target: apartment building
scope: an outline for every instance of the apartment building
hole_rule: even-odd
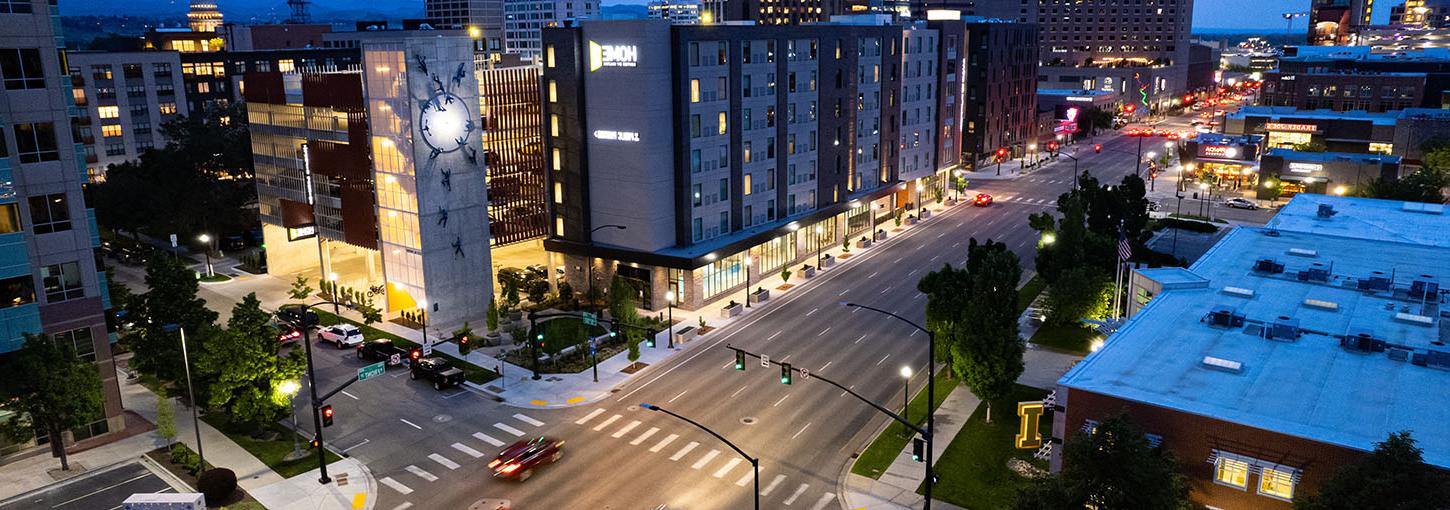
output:
[[[77,119],[77,132],[84,147],[86,171],[89,181],[104,181],[106,169],[111,165],[135,160],[148,149],[164,147],[167,142],[161,132],[162,124],[189,113],[179,53],[172,51],[146,51],[142,52],[72,52],[68,54],[69,70],[73,99],[83,115]]]

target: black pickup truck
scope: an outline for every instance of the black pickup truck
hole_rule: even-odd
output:
[[[421,378],[432,381],[435,390],[441,390],[445,388],[460,385],[464,379],[463,371],[450,365],[443,358],[430,357],[421,359],[411,364],[410,378],[415,380]]]
[[[357,354],[359,359],[367,361],[385,361],[387,366],[401,365],[413,358],[413,353],[401,347],[394,345],[389,339],[378,339],[361,343],[357,348]]]

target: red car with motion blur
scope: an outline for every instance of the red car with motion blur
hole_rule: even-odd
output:
[[[545,465],[557,462],[562,456],[562,448],[564,441],[542,436],[536,438],[515,442],[500,452],[496,458],[488,463],[488,467],[493,470],[495,478],[510,479],[522,482],[533,476],[534,470]]]
[[[979,207],[985,207],[991,205],[993,202],[993,197],[989,194],[983,193],[979,193],[973,201],[973,205]]]

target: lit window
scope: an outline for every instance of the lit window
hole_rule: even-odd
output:
[[[698,79],[691,79],[691,103],[696,103],[700,102],[701,98],[700,89],[700,83]]]
[[[1238,459],[1226,457],[1222,454],[1215,461],[1215,482],[1221,484],[1242,489],[1246,489],[1249,466],[1247,462]]]
[[[546,48],[546,66],[550,68],[555,68],[555,49],[553,45],[548,45]]]
[[[550,119],[550,125],[551,135],[556,137],[560,135],[559,120],[559,116],[556,114],[551,114]]]
[[[1391,154],[1393,146],[1394,145],[1390,143],[1370,142],[1368,149],[1370,153]]]
[[[284,73],[291,72],[295,70],[295,64],[294,60],[290,59],[280,59],[277,63],[278,71]]]
[[[555,182],[553,189],[554,199],[554,203],[559,204],[563,203],[562,197],[563,198],[562,184],[559,182]]]
[[[103,137],[117,137],[122,136],[122,129],[120,125],[102,125],[102,133]]]
[[[100,106],[98,109],[98,117],[102,119],[114,119],[119,117],[119,106]]]
[[[1293,499],[1295,486],[1293,472],[1287,468],[1273,467],[1263,467],[1259,483],[1258,494],[1288,501]]]
[[[552,149],[552,168],[557,171],[557,170],[561,170],[562,166],[561,164],[562,158],[561,151],[557,148]]]
[[[752,194],[752,175],[749,173],[745,173],[744,176],[743,194],[747,196]]]
[[[557,101],[557,84],[554,80],[550,80],[548,86],[548,92],[549,102],[553,103]]]
[[[175,114],[177,110],[175,103],[161,103],[159,106],[159,112],[164,115],[171,115]]]
[[[718,134],[723,135],[727,133],[727,121],[726,112],[722,111],[718,113]]]
[[[564,221],[562,216],[557,216],[555,223],[555,235],[562,237],[564,234]]]

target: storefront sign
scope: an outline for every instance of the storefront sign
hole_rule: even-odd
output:
[[[1239,153],[1238,148],[1227,146],[1209,145],[1211,146],[1202,146],[1200,149],[1201,154],[1206,157],[1233,159],[1237,157]]]
[[[1065,100],[1072,102],[1093,102],[1093,97],[1076,96],[1068,96]]]
[[[1295,162],[1289,162],[1289,168],[1290,172],[1299,173],[1314,173],[1323,171],[1323,165],[1321,164]]]
[[[638,48],[634,45],[602,45],[593,41],[589,41],[590,59],[590,72],[596,71],[602,67],[636,67],[638,63]]]
[[[1265,124],[1265,129],[1268,131],[1291,132],[1312,133],[1317,130],[1317,126],[1312,124],[1302,124],[1280,123],[1270,122]]]
[[[640,135],[636,132],[605,130],[594,130],[593,135],[596,139],[603,140],[619,141],[640,142]]]
[[[287,230],[288,238],[289,242],[315,237],[317,233],[315,225],[307,225],[288,229]]]
[[[1018,402],[1017,407],[1017,414],[1020,419],[1019,431],[1015,438],[1015,446],[1019,449],[1035,449],[1042,446],[1042,440],[1039,430],[1040,418],[1044,411],[1044,403],[1040,401]]]

